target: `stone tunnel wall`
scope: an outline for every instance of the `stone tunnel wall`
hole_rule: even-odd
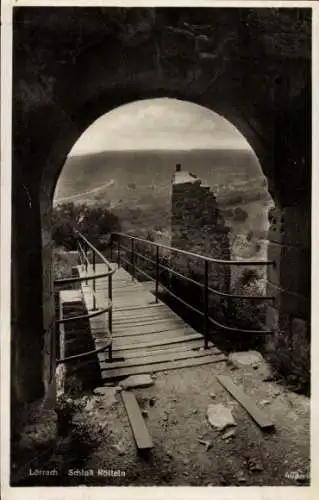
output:
[[[230,259],[229,230],[217,205],[216,199],[209,186],[203,185],[200,179],[196,178],[191,174],[177,171],[174,176],[172,190],[171,240],[171,246],[184,250],[218,259]],[[209,286],[218,290],[226,292],[230,289],[230,266],[209,263]],[[189,275],[194,279],[204,281],[204,262],[197,259],[176,255],[172,260],[177,269]],[[218,308],[215,313],[223,315],[223,301],[210,293],[210,304]]]
[[[303,349],[305,357],[309,356],[310,344],[310,296],[311,274],[311,219],[308,204],[301,201],[299,205],[285,207],[281,209],[277,208],[272,210],[269,215],[270,223],[269,235],[268,258],[274,261],[276,266],[269,267],[267,287],[267,294],[275,297],[274,303],[268,307],[267,320],[268,327],[275,332],[271,341],[272,345],[281,349],[282,333],[284,334],[284,341],[291,351],[300,354]],[[292,362],[296,361],[293,353]]]
[[[256,153],[271,186],[277,205],[281,206],[288,225],[284,233],[290,237],[290,220],[294,220],[294,210],[299,215],[301,193],[310,198],[311,158],[305,157],[306,135],[311,139],[311,9],[277,9],[275,17],[271,8],[266,18],[264,9],[234,9],[229,18],[229,9],[220,10],[217,17],[215,9],[166,9],[158,11],[127,9],[127,19],[123,19],[123,10],[63,8],[63,15],[56,9],[16,8],[14,16],[13,73],[12,248],[12,329],[11,338],[12,410],[19,418],[20,410],[16,402],[33,401],[44,396],[49,366],[43,355],[48,350],[52,320],[49,230],[45,236],[43,229],[49,227],[40,211],[39,193],[43,184],[48,190],[54,186],[64,160],[79,135],[102,114],[120,105],[140,99],[159,97],[173,97],[202,105],[224,116],[242,132]],[[280,263],[268,284],[278,291],[275,307],[270,310],[269,319],[281,324],[285,332],[284,320],[287,308],[293,309],[289,322],[294,328],[302,323],[307,306],[299,314],[298,309],[305,303],[303,293],[285,294],[290,286],[302,286],[302,277],[295,282],[286,270],[291,265],[290,254],[296,254],[292,269],[302,273],[304,268],[303,253],[309,256],[310,246],[303,241],[298,247],[297,231],[292,230],[293,244],[286,241],[273,241],[272,228],[270,234],[270,252],[275,252]],[[202,227],[195,226],[192,239],[184,239],[176,228],[173,244],[217,256],[218,245],[196,249],[196,233],[202,232],[206,223],[203,215]],[[197,190],[200,186],[184,185],[184,189]],[[300,215],[302,230],[306,232],[303,215]],[[218,239],[227,243],[225,234],[221,232]],[[182,223],[194,223],[195,211],[191,218]],[[175,186],[174,200],[182,188]],[[205,240],[208,244],[212,235],[208,230]],[[190,31],[181,29],[187,20]],[[203,207],[209,198],[202,194]],[[189,34],[196,42],[189,46]],[[293,298],[299,302],[295,308]]]

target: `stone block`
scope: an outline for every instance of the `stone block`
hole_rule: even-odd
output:
[[[284,208],[282,213],[283,227],[283,238],[282,240],[284,244],[293,246],[310,247],[311,241],[311,219],[310,214],[306,208],[299,205],[298,206],[286,207]]]
[[[294,292],[305,296],[309,295],[310,281],[310,260],[306,250],[302,248],[284,246],[282,252],[282,257],[280,265],[280,286],[290,292]]]
[[[46,331],[54,322],[55,324],[55,307],[54,294],[51,294],[51,295],[44,303],[42,307],[43,313],[43,326]]]
[[[309,294],[310,280],[310,261],[308,253],[305,249],[296,247],[290,247],[271,242],[268,247],[268,258],[275,261],[275,265],[268,268],[268,281],[288,291],[305,295]]]
[[[120,382],[120,386],[125,389],[130,389],[140,387],[148,387],[154,384],[154,380],[152,378],[149,374],[144,374],[146,375],[133,375],[127,378]]]
[[[269,305],[267,309],[266,316],[266,325],[268,329],[275,332],[278,329],[279,325],[279,315],[278,310],[274,307]]]
[[[243,352],[237,352],[231,353],[228,357],[228,361],[239,368],[244,366],[248,366],[259,365],[263,362],[263,358],[261,354],[259,352],[255,351],[245,351],[247,352],[241,351]]]
[[[310,307],[310,301],[304,296],[283,289],[271,283],[267,282],[267,295],[274,296],[276,301],[273,301],[272,306],[279,310],[281,315],[283,313],[296,316],[297,315],[303,318],[309,317]]]
[[[299,318],[293,318],[291,322],[291,332],[293,342],[295,340],[294,339],[302,341],[306,340],[308,337],[309,327],[309,323],[303,319]]]
[[[282,291],[280,295],[281,312],[292,315],[297,315],[303,318],[309,317],[310,307],[309,301],[303,296],[294,293],[290,293],[286,291]]]
[[[282,239],[283,224],[282,223],[282,211],[278,208],[274,208],[269,211],[268,219],[269,218],[270,225],[269,230],[269,234],[268,238],[270,242],[279,243],[281,243]]]
[[[270,242],[268,246],[268,259],[274,261],[275,265],[268,266],[268,280],[269,282],[278,286],[280,285],[280,267],[282,256],[283,247],[281,245],[274,243]]]

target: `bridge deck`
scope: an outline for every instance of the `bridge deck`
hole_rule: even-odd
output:
[[[203,336],[192,328],[164,303],[160,301],[156,304],[154,295],[145,289],[142,283],[133,280],[130,274],[121,267],[113,276],[113,361],[109,362],[107,352],[99,353],[99,358],[102,376],[105,381],[126,376],[213,363],[225,360],[225,356],[210,342],[208,350],[204,350],[204,341]],[[109,334],[108,329],[107,314],[90,319],[91,331],[97,347],[102,343]],[[98,309],[106,306],[108,293],[107,278],[102,278],[96,281],[96,302]],[[83,281],[82,288],[86,307],[90,312],[93,303],[92,282],[87,285]],[[105,272],[105,264],[96,264],[96,274]],[[83,272],[79,266],[79,275],[84,276]],[[89,274],[94,272],[89,268]]]

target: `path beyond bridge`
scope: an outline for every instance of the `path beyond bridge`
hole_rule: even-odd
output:
[[[207,349],[204,349],[204,336],[192,328],[165,304],[159,300],[156,304],[154,295],[147,290],[142,283],[132,279],[131,275],[121,267],[113,274],[113,308],[112,347],[113,355],[111,361],[106,350],[98,354],[103,381],[105,381],[137,374],[143,374],[221,362],[227,359],[210,341]],[[90,318],[91,332],[97,348],[109,337],[107,314]],[[108,298],[108,278],[100,278],[96,284],[96,308],[104,308]],[[83,280],[82,288],[85,304],[88,311],[92,311],[93,305],[92,281],[87,284]],[[102,274],[106,269],[105,264],[96,264],[95,274]],[[85,272],[80,265],[78,269],[81,278],[85,276]],[[88,274],[93,274],[93,268],[89,265]]]

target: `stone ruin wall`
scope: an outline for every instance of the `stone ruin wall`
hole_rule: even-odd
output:
[[[217,259],[230,259],[229,231],[221,212],[218,208],[216,198],[207,185],[203,185],[200,179],[191,174],[182,171],[178,164],[173,178],[172,193],[171,234],[171,246]],[[230,267],[218,264],[209,264],[209,286],[218,290],[228,292],[230,287]],[[204,275],[204,262],[200,262],[196,259],[187,259],[189,266],[185,263],[184,256],[172,257],[176,265],[186,270],[190,267],[194,271]],[[220,303],[220,299],[210,293],[210,299]]]

